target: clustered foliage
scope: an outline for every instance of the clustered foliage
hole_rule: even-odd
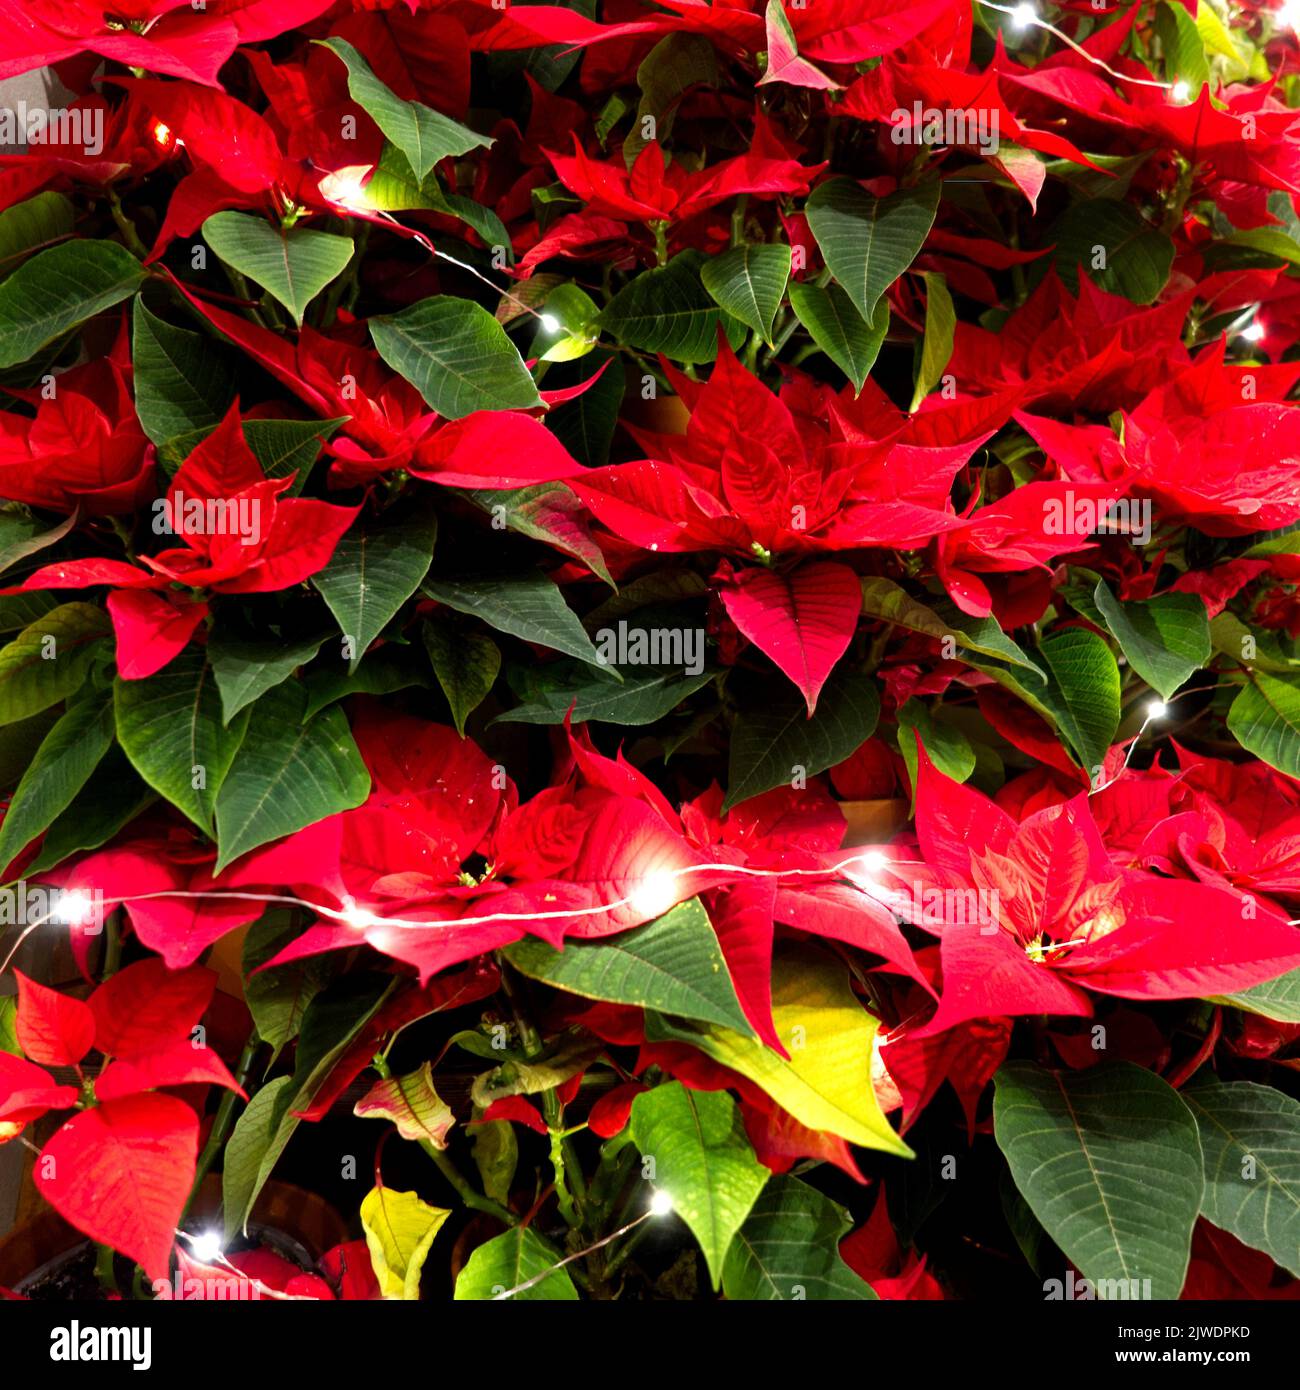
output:
[[[37,1191],[96,1245],[102,1282],[140,1296],[241,1281],[259,1294],[325,1298],[642,1298],[1295,1297],[1300,1284],[1300,437],[1300,126],[1295,4],[1065,0],[1049,8],[950,0],[577,0],[567,6],[482,0],[0,0],[0,77],[52,66],[68,98],[0,167],[0,767],[7,796],[0,851],[18,994],[0,1005],[0,1138],[30,1143]],[[338,1203],[354,1237],[302,1269],[244,1234],[268,1181],[288,1174]],[[192,1241],[195,1194],[220,1174],[221,1240]]]

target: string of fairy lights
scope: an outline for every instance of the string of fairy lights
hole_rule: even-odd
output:
[[[321,181],[320,191],[329,202],[347,212],[381,221],[403,236],[414,241],[435,258],[453,265],[472,276],[514,305],[517,310],[535,318],[547,333],[558,333],[563,326],[556,316],[534,306],[481,272],[477,267],[440,249],[424,234],[403,224],[388,211],[377,207],[368,198],[365,186],[366,166],[326,173]],[[1034,5],[1025,0],[1011,6],[992,0],[976,0],[982,7],[1008,16],[1014,29],[1040,28],[1066,44],[1076,54],[1118,81],[1168,91],[1176,102],[1188,101],[1192,95],[1189,84],[1182,79],[1171,82],[1138,77],[1118,71],[1040,15]],[[1300,0],[1287,0],[1288,4],[1300,5]]]
[[[908,921],[910,898],[905,890],[888,890],[876,875],[916,867],[919,861],[891,858],[884,848],[871,846],[823,867],[770,868],[709,862],[651,871],[622,897],[595,905],[529,912],[489,913],[438,922],[380,915],[353,904],[335,908],[289,895],[230,890],[161,890],[111,899],[114,906],[164,898],[194,900],[236,900],[302,907],[363,933],[372,926],[453,931],[472,925],[574,918],[606,914],[625,906],[644,916],[656,916],[678,900],[677,882],[692,875],[772,879],[841,878],[898,919]],[[672,1198],[663,1189],[653,1189],[646,1211],[596,1242],[569,1255],[516,1286],[493,1294],[495,1300],[511,1299],[545,1280],[559,1269],[627,1235],[647,1221],[673,1212]],[[187,1241],[196,1260],[258,1287],[260,1297],[309,1302],[311,1296],[280,1293],[240,1270],[225,1256],[221,1237],[216,1231],[186,1232],[178,1229],[175,1234]],[[1148,728],[1169,716],[1171,706],[1193,690],[1165,700],[1147,703],[1142,724],[1129,742],[1121,767],[1110,779],[1089,789],[1093,796],[1115,783],[1129,767],[1132,755]],[[98,913],[106,903],[76,889],[59,901],[59,922],[77,926],[76,916]],[[52,913],[26,926],[0,969],[7,969],[19,947],[33,931],[54,919]],[[1040,948],[1044,955],[1070,945],[1064,941]]]
[[[676,867],[652,869],[638,876],[629,890],[616,898],[587,905],[480,913],[433,920],[375,912],[346,897],[339,907],[289,894],[236,889],[156,889],[148,892],[105,896],[74,887],[61,891],[55,908],[25,925],[0,967],[0,973],[8,969],[19,949],[33,932],[50,923],[83,928],[105,910],[155,900],[232,901],[302,908],[357,932],[362,936],[373,927],[417,931],[459,931],[469,927],[577,920],[602,917],[626,907],[645,921],[657,918],[681,900],[679,881],[697,876],[714,879],[714,888],[736,879],[842,879],[876,904],[906,921],[905,895],[886,889],[877,876],[883,871],[916,867],[918,860],[891,858],[884,847],[868,847],[826,865],[770,868],[712,860],[698,861]],[[1143,722],[1128,743],[1123,761],[1113,776],[1088,788],[1088,796],[1098,795],[1123,777],[1147,728],[1169,716],[1173,704],[1200,691],[1187,690],[1164,701],[1151,701],[1145,706]]]
[[[680,900],[678,881],[695,876],[712,876],[720,881],[738,878],[826,878],[840,875],[870,896],[869,889],[884,890],[871,875],[892,864],[903,866],[909,861],[889,859],[883,850],[873,847],[826,866],[770,868],[706,861],[646,872],[620,897],[599,903],[551,909],[486,913],[434,920],[380,914],[346,900],[341,908],[287,894],[231,889],[162,889],[143,893],[101,896],[73,887],[62,893],[55,908],[25,926],[0,968],[6,970],[25,940],[38,928],[51,923],[84,928],[101,910],[154,900],[239,901],[304,908],[360,933],[380,927],[419,931],[453,931],[475,926],[571,920],[602,916],[626,907],[645,920],[658,917]],[[886,900],[877,899],[881,906],[890,906]]]
[[[1065,44],[1076,54],[1117,80],[1134,85],[1150,87],[1169,91],[1176,101],[1186,101],[1192,94],[1189,84],[1181,80],[1167,82],[1149,78],[1139,78],[1116,70],[1096,55],[1091,53],[1068,34],[1042,17],[1034,5],[1025,0],[1012,6],[998,3],[993,0],[977,0],[981,7],[1001,13],[1010,18],[1013,29],[1038,28],[1046,31]]]

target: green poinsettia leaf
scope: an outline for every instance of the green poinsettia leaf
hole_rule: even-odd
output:
[[[578,1293],[567,1270],[559,1266],[564,1255],[530,1226],[526,1229],[514,1228],[475,1248],[457,1279],[454,1294],[455,1301],[483,1301],[507,1298],[511,1301],[578,1301]]]
[[[1004,1064],[995,1077],[994,1132],[1017,1186],[1043,1227],[1102,1298],[1178,1298],[1189,1263],[1191,1236],[1205,1191],[1197,1122],[1177,1092],[1157,1075],[1128,1062],[1106,1063],[1083,1072],[1054,1073],[1027,1061]]]
[[[505,949],[506,957],[520,972],[562,990],[596,1000],[652,1008],[671,1015],[719,1024],[741,1033],[753,1034],[736,995],[717,937],[700,900],[694,899],[676,906],[652,923],[605,938],[588,941],[570,939],[561,952],[532,937]]]
[[[671,1197],[674,1211],[687,1223],[703,1251],[715,1289],[721,1286],[723,1265],[732,1242],[769,1177],[769,1171],[756,1159],[736,1104],[727,1093],[688,1090],[676,1080],[637,1095],[631,1111],[631,1137],[647,1163],[653,1163],[653,1186]]]
[[[1274,1088],[1249,1082],[1224,1083],[1202,1073],[1181,1094],[1197,1121],[1204,1160],[1205,1192],[1201,1210],[1206,1219],[1254,1249],[1262,1250],[1294,1275],[1300,1276],[1300,1102]]]
[[[416,387],[430,407],[447,419],[458,419],[479,410],[529,409],[543,404],[521,356],[492,315],[475,303],[449,296],[433,296],[395,314],[372,317],[368,322],[375,347],[386,363]]]
[[[375,75],[365,58],[346,40],[336,37],[317,41],[336,55],[347,66],[349,94],[375,121],[394,146],[402,151],[418,185],[442,159],[463,154],[473,149],[490,147],[493,142],[420,102],[403,100]]]
[[[875,1291],[845,1263],[837,1247],[851,1224],[843,1209],[809,1185],[789,1175],[772,1176],[730,1246],[723,1272],[723,1292],[730,1301],[863,1301],[876,1299]]]

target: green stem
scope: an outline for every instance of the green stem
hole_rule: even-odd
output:
[[[612,1279],[640,1243],[650,1231],[654,1221],[645,1221],[616,1247],[606,1263],[604,1273],[606,1279]]]
[[[588,1190],[588,1209],[603,1213],[608,1211],[624,1188],[637,1158],[636,1150],[627,1137],[625,1129],[622,1141],[610,1140],[605,1144]]]
[[[755,331],[751,330],[747,342],[742,350],[741,359],[743,363],[752,374],[757,372],[757,358],[761,340],[760,335]]]
[[[182,1216],[182,1224],[192,1208],[202,1184],[228,1139],[234,1125],[235,1111],[239,1098],[235,1091],[226,1090],[223,1094],[207,1141],[198,1159],[191,1191]],[[252,1074],[257,1053],[262,1043],[255,1029],[247,1040],[236,1066],[235,1079],[241,1089],[246,1090]]]
[[[106,915],[104,923],[105,945],[104,958],[101,977],[101,982],[105,981],[115,974],[121,963],[122,941],[116,909]]]
[[[321,311],[319,321],[322,327],[328,327],[335,321],[339,307],[344,307],[350,312],[359,294],[359,274],[361,262],[365,252],[370,226],[369,222],[362,222],[356,239],[354,252],[345,274],[337,278],[325,297]]]
[[[348,288],[341,306],[349,312],[353,311],[361,290],[360,267],[366,250],[371,229],[371,223],[363,222],[356,240],[356,247],[353,260],[354,272],[350,277]]]
[[[799,319],[791,312],[782,310],[783,314],[787,314],[787,319],[775,335],[772,346],[765,355],[765,361],[769,364],[775,360],[799,326]]]
[[[1014,264],[1011,268],[1011,274],[1014,298],[1016,307],[1023,304],[1028,297],[1028,285],[1022,264]],[[1012,248],[1017,248],[1018,238],[1013,232],[1011,239]]]
[[[574,1228],[581,1223],[580,1207],[586,1189],[573,1145],[564,1137],[562,1107],[553,1089],[542,1095],[543,1112],[550,1132],[550,1152],[558,1206],[567,1224]],[[511,969],[499,955],[502,990],[510,1006],[525,1054],[531,1060],[543,1052],[543,1043],[525,1008],[518,984],[512,977]]]
[[[870,650],[866,655],[866,670],[873,671],[879,669],[880,663],[884,658],[884,652],[894,634],[894,623],[886,623],[883,628],[872,642]]]
[[[141,259],[146,258],[149,254],[134,224],[125,212],[116,191],[109,187],[108,197],[111,214],[129,250]]]
[[[95,1266],[96,1277],[101,1287],[108,1293],[119,1293],[114,1266],[116,1252],[111,1246],[102,1244],[97,1246],[97,1254]]]
[[[258,304],[247,279],[241,273],[222,262],[223,266],[230,284],[238,297],[248,302],[245,306],[248,316],[261,327],[271,330],[267,315]]]
[[[744,244],[744,227],[748,201],[748,194],[741,194],[737,199],[731,218],[731,245],[738,248]]]
[[[510,1226],[517,1226],[519,1218],[507,1208],[488,1197],[477,1192],[461,1174],[447,1153],[436,1148],[428,1139],[418,1141],[421,1148],[432,1160],[466,1206],[492,1216]]]
[[[554,1187],[560,1212],[566,1222],[571,1228],[577,1226],[581,1220],[574,1196],[570,1189],[567,1179],[567,1157],[564,1144],[557,1130],[550,1129],[550,1159],[554,1175]]]
[[[563,1107],[553,1089],[542,1094],[543,1110],[548,1126],[557,1199],[562,1215],[571,1227],[582,1223],[586,1196],[586,1183],[575,1148],[566,1136],[563,1123]]]
[[[114,532],[122,544],[128,560],[134,562],[136,557],[132,537],[132,529],[119,517],[115,516],[107,518]]]
[[[667,234],[668,224],[666,220],[657,220],[651,223],[655,239],[656,264],[661,267],[665,265],[668,259],[667,250]]]
[[[1176,231],[1181,221],[1194,184],[1194,166],[1191,160],[1180,160],[1179,176],[1171,197],[1161,229],[1168,235]]]
[[[504,959],[498,954],[498,962],[500,966],[502,991],[509,1005],[520,1036],[521,1045],[526,1055],[531,1059],[539,1055],[542,1050],[540,1035],[527,1014],[518,985]]]

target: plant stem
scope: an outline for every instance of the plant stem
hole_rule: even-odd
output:
[[[782,314],[786,320],[775,334],[772,346],[764,355],[765,362],[770,365],[778,356],[790,338],[799,326],[799,320],[792,312],[783,310]]]
[[[612,1278],[626,1261],[638,1245],[650,1231],[653,1222],[644,1222],[617,1246],[605,1264],[604,1276],[607,1280]]]
[[[122,946],[121,933],[118,924],[117,909],[107,914],[104,922],[105,944],[104,958],[101,976],[101,983],[116,973],[120,965]]]
[[[550,1159],[554,1176],[554,1188],[560,1212],[566,1222],[571,1228],[578,1226],[580,1219],[576,1202],[567,1180],[567,1171],[565,1147],[556,1129],[550,1128],[549,1132],[550,1144]],[[548,1115],[548,1128],[553,1123]]]
[[[101,1287],[108,1293],[118,1293],[119,1289],[114,1268],[115,1252],[111,1246],[102,1244],[97,1246],[97,1254],[95,1266],[96,1277]]]
[[[363,222],[356,240],[356,249],[354,255],[354,273],[350,274],[347,290],[342,301],[342,307],[349,312],[353,311],[361,289],[360,266],[367,247],[371,226],[370,222]]]
[[[144,244],[134,224],[126,214],[115,190],[109,187],[108,194],[109,206],[113,219],[131,252],[142,259],[148,256],[148,249]]]
[[[239,1098],[235,1091],[227,1090],[223,1094],[207,1141],[198,1159],[192,1188],[182,1216],[182,1223],[189,1214],[205,1178],[211,1169],[233,1129],[235,1110]],[[240,1088],[246,1090],[261,1041],[255,1029],[247,1040],[236,1066],[235,1079]]]
[[[775,360],[800,324],[798,317],[794,314],[793,309],[782,309],[777,321],[782,326],[774,332],[773,345],[765,355],[765,362],[769,365]],[[826,266],[814,281],[817,286],[823,288],[830,283],[832,276],[830,268]]]
[[[761,340],[760,335],[755,331],[751,330],[748,340],[741,352],[741,360],[749,371],[756,374],[757,368],[757,358]]]
[[[1180,166],[1178,178],[1172,193],[1162,225],[1162,230],[1168,235],[1176,231],[1181,221],[1194,184],[1195,167],[1191,160],[1179,159]]]
[[[543,1110],[548,1126],[550,1145],[550,1156],[554,1175],[557,1203],[566,1222],[572,1227],[582,1225],[586,1186],[577,1153],[563,1131],[563,1108],[553,1089],[542,1095]]]
[[[249,317],[259,326],[271,330],[267,315],[259,305],[254,296],[247,280],[244,275],[223,263],[223,268],[234,291],[244,302],[244,308]]]
[[[510,1226],[517,1226],[519,1219],[513,1212],[494,1200],[476,1191],[461,1174],[447,1153],[436,1148],[430,1140],[418,1140],[419,1145],[432,1160],[466,1206],[492,1216]]]
[[[356,238],[354,252],[346,273],[338,277],[327,293],[321,310],[319,323],[324,329],[335,321],[340,305],[351,312],[359,293],[359,275],[361,262],[365,252],[370,226],[369,222],[363,222]]]
[[[498,953],[497,959],[500,968],[501,988],[509,1006],[519,1034],[522,1048],[529,1057],[536,1056],[541,1050],[540,1037],[523,1006],[522,998],[517,984],[504,958]]]
[[[625,1186],[637,1156],[635,1149],[626,1136],[626,1129],[622,1142],[609,1141],[605,1144],[588,1190],[588,1209],[603,1214],[610,1210]]]
[[[585,1191],[581,1168],[572,1145],[562,1134],[563,1126],[562,1107],[553,1089],[542,1095],[543,1112],[550,1132],[551,1163],[553,1168],[557,1202],[567,1224],[574,1228],[581,1223],[581,1206]],[[524,1005],[521,993],[508,964],[498,955],[501,972],[501,985],[512,1012],[526,1056],[531,1059],[540,1055],[543,1050],[541,1038]]]

